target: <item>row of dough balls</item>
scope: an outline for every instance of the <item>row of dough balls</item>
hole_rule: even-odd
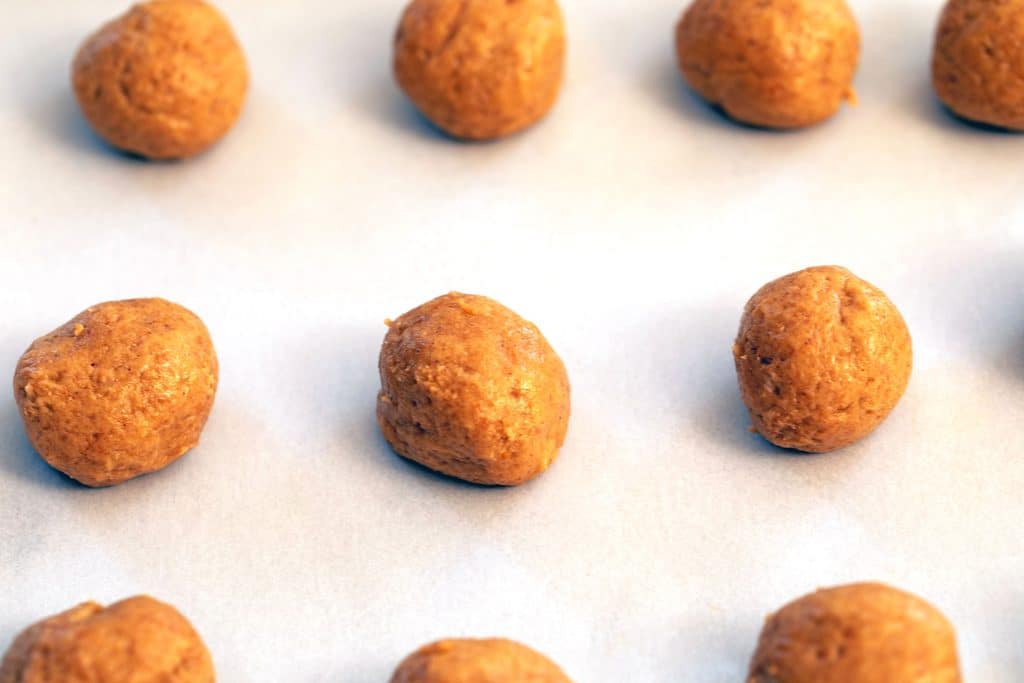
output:
[[[518,485],[544,472],[555,459],[566,435],[570,414],[570,385],[564,363],[536,326],[490,298],[453,292],[425,303],[388,323],[379,358],[378,422],[386,440],[398,454],[442,474],[483,485]],[[206,326],[189,310],[160,298],[99,303],[31,344],[16,366],[13,391],[30,442],[48,464],[87,486],[109,486],[163,468],[196,446],[212,407],[218,381],[218,360]],[[828,452],[855,442],[873,431],[893,409],[908,384],[912,363],[911,337],[902,316],[884,293],[841,267],[825,266],[796,272],[764,285],[746,304],[733,350],[740,391],[756,431],[778,446],[808,452]]]
[[[767,618],[749,666],[748,683],[959,683],[961,679],[954,628],[942,613],[918,596],[878,583],[860,583],[820,590],[789,603]],[[193,626],[174,607],[141,595],[104,608],[91,601],[36,623],[15,638],[0,665],[0,681],[7,683],[51,683],[70,680],[83,683],[215,683],[215,673],[211,655]],[[571,679],[550,659],[527,646],[505,639],[443,639],[420,648],[400,662],[389,683],[571,683]]]
[[[249,84],[245,56],[227,21],[214,7],[200,0],[149,0],[108,23],[84,42],[73,63],[73,86],[83,114],[98,134],[116,148],[152,159],[188,158],[210,147],[230,129],[241,111]],[[565,27],[557,0],[412,0],[401,18],[394,45],[394,72],[398,84],[426,117],[453,137],[474,140],[496,139],[519,131],[541,119],[553,106],[562,84],[566,47]],[[826,120],[854,95],[852,83],[859,59],[860,37],[855,18],[844,0],[695,0],[683,15],[676,32],[677,59],[685,79],[696,92],[740,122],[771,128],[799,128]],[[1024,72],[1017,59],[1017,47],[1024,38],[1024,0],[949,0],[939,23],[932,64],[935,92],[950,109],[966,119],[1011,129],[1024,129]]]

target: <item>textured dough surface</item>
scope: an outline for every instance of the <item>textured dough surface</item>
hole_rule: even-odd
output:
[[[818,123],[834,115],[844,101],[854,99],[852,82],[859,62],[860,36],[855,18],[844,0],[696,0],[686,11],[676,29],[677,60],[688,84],[707,101],[722,108],[732,119],[758,126],[783,129],[803,127]]]
[[[912,364],[911,337],[901,314],[883,292],[843,268],[828,266],[805,269],[766,284],[746,304],[733,352],[741,393],[757,432],[777,446],[811,452],[826,452],[853,443],[874,430],[892,410],[908,385]]]
[[[566,48],[564,22],[557,0],[412,0],[404,12],[395,40],[394,67],[397,82],[422,113],[437,126],[454,137],[477,140],[494,139],[520,131],[542,118],[554,105],[562,83]]]
[[[185,308],[161,299],[137,299],[105,303],[91,307],[54,331],[36,340],[19,360],[14,378],[14,393],[29,439],[36,450],[50,465],[88,486],[108,486],[163,468],[195,446],[212,407],[218,380],[218,362],[208,331],[200,319]]]
[[[1024,130],[1024,0],[949,0],[942,13],[936,36],[932,67],[934,88],[941,101],[955,113],[966,119],[1007,129]]]
[[[862,583],[821,590],[792,602],[767,619],[750,666],[749,683],[957,683],[961,681],[955,635],[952,625],[937,609],[916,596],[882,584]]]
[[[215,683],[215,672],[209,652],[191,624],[173,607],[144,595],[124,600],[105,609],[97,603],[88,602],[37,623],[24,631],[13,642],[0,664],[0,683]]]
[[[391,683],[571,683],[570,679],[547,657],[524,645],[505,639],[454,639],[439,641],[425,646],[408,656],[399,666],[391,678]]]
[[[245,57],[226,19],[211,5],[201,0],[154,0],[133,6],[126,14],[111,21],[85,41],[72,64],[72,84],[82,112],[97,133],[115,148],[156,160],[186,158],[206,150],[228,132],[240,114],[248,87],[248,73]]]
[[[444,474],[475,483],[493,485],[518,485],[544,472],[554,459],[566,436],[570,409],[570,386],[564,365],[537,327],[490,298],[452,292],[413,309],[390,324],[381,349],[379,367],[382,387],[377,400],[378,420],[386,440],[398,454]]]

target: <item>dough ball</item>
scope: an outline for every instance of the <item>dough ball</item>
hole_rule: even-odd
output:
[[[783,129],[804,127],[824,121],[836,113],[843,101],[854,101],[852,82],[859,62],[860,36],[855,18],[844,0],[695,0],[685,13],[677,27],[676,43],[679,65],[688,84],[707,101],[722,108],[733,119],[757,126]]]
[[[397,82],[422,113],[437,126],[456,138],[483,140],[499,138],[520,131],[542,118],[553,106],[561,86],[565,58],[566,42],[563,19],[557,0],[412,0],[404,12],[395,40],[394,67]]]
[[[841,267],[814,267],[782,277],[762,287],[746,304],[733,350],[740,390],[756,431],[777,446],[811,452],[827,452],[855,442],[873,431],[895,406],[908,384],[912,363],[911,336],[899,312],[883,292]]]
[[[481,296],[449,293],[411,310],[391,323],[381,349],[379,365],[382,386],[377,403],[378,420],[386,440],[398,454],[444,474],[478,484],[497,485],[518,485],[544,472],[556,456],[566,434],[570,410],[570,386],[564,365],[537,327],[495,301]]]
[[[95,602],[88,602],[37,623],[20,634],[11,645],[0,664],[0,683],[163,683],[215,683],[215,674],[210,654],[191,624],[173,607],[145,596],[130,598],[105,608]]]
[[[390,679],[390,683],[525,683],[571,683],[570,679],[548,658],[526,646],[506,639],[455,639],[439,641],[425,646],[408,656],[399,666]]]
[[[821,590],[790,603],[768,618],[751,662],[748,683],[929,683],[960,683],[960,676],[954,630],[945,617],[931,605],[914,595],[878,583],[863,583]]]
[[[227,21],[213,6],[201,0],[154,0],[136,5],[125,14],[107,24],[84,42],[73,63],[72,83],[81,110],[97,134],[118,149],[156,160],[187,158],[206,150],[228,132],[240,114],[248,87],[248,71],[243,53]]]
[[[218,380],[218,363],[209,334],[201,320],[182,306],[160,299],[138,299],[105,303],[89,308],[58,329],[34,341],[18,362],[14,378],[14,394],[30,441],[42,458],[53,467],[88,486],[106,486],[161,469],[195,446],[211,409]]]
[[[941,15],[933,55],[933,80],[935,91],[943,103],[956,114],[965,119],[1007,129],[1024,130],[1024,0],[950,0]]]

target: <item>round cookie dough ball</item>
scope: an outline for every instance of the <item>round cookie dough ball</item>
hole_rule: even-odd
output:
[[[398,667],[390,679],[390,683],[520,683],[528,681],[532,683],[571,683],[570,679],[549,658],[524,645],[507,639],[455,639],[440,641],[424,646],[407,657]]]
[[[949,0],[942,13],[936,37],[932,63],[934,88],[941,101],[956,114],[965,119],[1007,129],[1024,130],[1024,15],[1024,0]]]
[[[805,269],[766,284],[747,302],[733,350],[740,390],[756,431],[777,446],[811,452],[826,452],[851,444],[874,430],[893,409],[908,384],[912,363],[912,346],[909,331],[898,310],[883,292],[843,268],[828,266]]]
[[[377,417],[385,438],[398,454],[444,474],[480,485],[518,485],[544,472],[556,456],[566,434],[570,410],[570,385],[563,363],[536,326],[489,298],[451,292],[418,307],[391,322],[380,352],[379,367],[382,387],[377,398]]]
[[[734,120],[761,127],[785,129],[804,127],[824,121],[836,113],[843,101],[854,101],[853,80],[859,60],[860,36],[855,18],[844,0],[695,0],[677,25],[676,42],[678,61],[686,82],[709,103],[720,106]]]
[[[83,114],[98,135],[120,150],[157,160],[187,158],[206,150],[228,132],[240,114],[248,86],[248,71],[244,55],[227,21],[213,6],[201,0],[152,0],[134,6],[125,14],[107,24],[84,42],[74,61],[72,71],[73,88]]]
[[[453,137],[474,140],[488,140],[510,135],[535,123],[552,108],[562,84],[566,45],[564,22],[557,0],[412,0],[404,12],[395,40],[394,67],[397,82],[424,116]]]
[[[0,683],[161,683],[215,683],[215,674],[210,654],[191,624],[173,607],[146,596],[130,598],[105,608],[95,602],[88,602],[31,626],[16,638],[0,663]]]
[[[210,336],[201,320],[182,306],[160,299],[140,299],[103,303],[88,309],[58,329],[34,341],[18,362],[13,384],[15,397],[31,444],[48,464],[87,486],[106,486],[161,469],[194,447],[210,412],[218,381],[218,363]]]
[[[751,662],[748,683],[959,683],[961,680],[954,629],[937,609],[914,595],[878,583],[862,583],[821,590],[788,604],[767,619]]]

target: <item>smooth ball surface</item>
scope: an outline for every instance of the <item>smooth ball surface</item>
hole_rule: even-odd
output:
[[[452,292],[413,309],[391,323],[381,349],[379,363],[381,386],[377,403],[378,421],[386,439],[398,454],[444,474],[478,484],[495,485],[518,485],[544,472],[555,459],[566,435],[570,410],[570,386],[564,365],[537,327],[490,298]]]
[[[860,49],[859,28],[845,0],[695,0],[677,25],[676,44],[678,62],[687,83],[708,102],[720,106],[732,119],[756,126],[783,129],[804,127],[821,122],[835,114],[843,102],[855,100],[852,82],[858,65]]]
[[[549,658],[524,645],[507,639],[454,639],[439,641],[425,646],[408,656],[399,666],[390,679],[390,683],[570,683],[570,679]]]
[[[402,16],[394,47],[394,70],[397,82],[423,115],[453,137],[472,140],[489,140],[513,134],[535,123],[551,109],[557,98],[563,78],[566,44],[563,18],[557,0],[412,0]]]
[[[215,683],[215,673],[210,653],[190,623],[173,607],[144,595],[127,599],[105,608],[94,602],[85,603],[33,625],[16,638],[0,663],[0,683]]]
[[[961,679],[954,630],[946,618],[934,607],[914,595],[877,583],[861,583],[820,590],[788,604],[767,619],[751,662],[748,683],[959,683]]]
[[[87,486],[106,486],[161,469],[195,446],[210,412],[218,381],[218,362],[208,331],[200,319],[182,306],[160,299],[138,299],[103,303],[88,309],[57,329],[33,342],[18,362],[14,378],[14,394],[29,439],[44,461]]]
[[[248,86],[248,71],[244,55],[227,21],[213,6],[201,0],[153,0],[133,6],[126,14],[108,23],[83,43],[72,66],[73,88],[83,114],[97,134],[118,149],[154,160],[189,158],[207,149],[227,134],[241,112]]]
[[[907,387],[912,367],[912,340],[901,314],[883,292],[841,267],[827,266],[806,269],[766,284],[747,302],[733,351],[742,398],[758,433],[777,446],[811,452],[826,452],[848,445],[871,433],[890,413]]]
[[[941,101],[958,116],[973,121],[1007,129],[1024,130],[1024,0],[950,0],[942,12],[936,36],[932,63],[934,88]]]

